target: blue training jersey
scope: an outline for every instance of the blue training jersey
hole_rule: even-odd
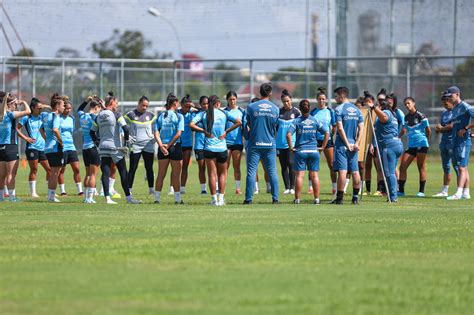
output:
[[[288,144],[286,138],[289,129],[292,124],[297,117],[301,116],[301,111],[293,106],[289,111],[284,108],[280,108],[279,116],[278,121],[276,141],[276,149],[288,149]],[[294,145],[296,140],[296,134],[292,134],[292,145]]]
[[[328,130],[327,126],[322,122],[318,120],[313,116],[309,115],[308,117],[301,116],[295,119],[289,129],[288,132],[292,134],[296,134],[296,140],[294,148],[298,151],[313,151],[317,152],[318,138],[318,133],[325,134]]]
[[[4,118],[3,116],[3,120],[0,121],[0,145],[9,144],[17,144],[16,124],[16,120],[13,112],[6,112]]]
[[[74,144],[74,139],[73,137],[75,125],[75,119],[71,116],[65,116],[61,115],[60,118],[60,134],[63,144],[63,151],[76,151],[76,148]]]
[[[336,123],[341,122],[346,135],[347,139],[350,144],[354,144],[357,135],[359,123],[363,123],[364,119],[360,110],[353,104],[348,102],[349,103],[343,103],[336,107],[335,111],[335,115]],[[335,142],[335,146],[345,146],[344,142],[338,133],[337,133]]]
[[[192,109],[188,112],[184,114],[182,113],[181,109],[177,111],[183,116],[184,122],[184,130],[182,133],[180,138],[182,147],[192,147],[193,145],[193,132],[190,128],[189,125],[196,113],[196,111]]]
[[[276,149],[276,136],[278,123],[279,111],[278,107],[273,103],[267,100],[261,100],[249,105],[246,114],[246,122],[250,129],[248,137],[248,148],[269,149]]]
[[[201,124],[205,130],[212,134],[214,137],[210,138],[205,136],[204,143],[204,150],[214,152],[222,152],[227,150],[227,146],[225,138],[222,140],[218,138],[225,132],[228,121],[233,121],[233,119],[228,116],[226,112],[220,109],[214,109],[214,122],[211,130],[207,130],[207,112],[205,111],[201,112],[193,118],[193,122],[197,125]]]
[[[470,145],[471,143],[469,132],[466,132],[463,137],[459,137],[457,133],[459,130],[463,129],[471,123],[471,119],[474,115],[474,108],[465,102],[463,101],[455,106],[452,111],[452,122],[453,126],[451,132],[453,140],[453,145],[454,147]]]
[[[425,115],[417,111],[414,114],[408,113],[405,117],[403,128],[407,130],[408,146],[410,148],[425,147],[429,147],[429,145],[425,129],[430,126],[428,120]]]
[[[40,131],[43,126],[43,118],[48,114],[45,112],[41,112],[38,116],[28,115],[21,118],[19,122],[25,129],[28,136],[29,137],[36,140],[33,144],[26,142],[27,149],[31,149],[40,151],[44,151],[45,141]]]
[[[405,119],[405,115],[402,110],[397,108],[395,111],[395,116],[397,120],[398,124],[398,134],[400,134],[400,133],[403,128],[404,123]]]
[[[245,115],[245,112],[242,108],[238,107],[234,108],[236,109],[231,109],[227,107],[223,109],[225,111],[227,115],[231,120],[228,120],[227,124],[226,125],[226,129],[230,128],[234,123],[234,122],[238,120],[242,122]],[[242,145],[243,143],[242,132],[242,127],[240,127],[233,130],[226,135],[226,144],[229,145]]]
[[[56,137],[52,129],[56,129],[60,130],[60,119],[59,114],[52,112],[46,114],[43,118],[43,128],[46,136],[45,143],[45,150],[44,148],[45,153],[54,153],[60,151],[59,144]]]
[[[453,138],[452,135],[451,130],[447,132],[443,132],[441,135],[440,148],[444,149],[452,147],[452,142]],[[440,125],[444,127],[445,126],[449,125],[452,119],[452,110],[445,110],[441,113],[440,120]]]
[[[163,144],[168,144],[173,138],[179,130],[184,131],[184,119],[183,115],[172,110],[167,110],[159,115],[159,116],[156,120],[155,124],[156,130],[158,130],[160,134],[160,138]],[[180,143],[179,137],[176,143]]]
[[[315,118],[323,123],[329,131],[330,133],[330,139],[332,138],[332,134],[331,130],[336,124],[335,115],[334,110],[333,110],[329,108],[319,109],[321,108],[316,107],[309,113]],[[318,140],[323,140],[324,138],[324,134],[318,133],[317,138],[318,136]]]
[[[399,136],[398,138],[399,132],[398,133],[399,128],[398,119],[393,114],[390,110],[382,110],[388,117],[388,121],[385,123],[383,123],[377,118],[374,125],[375,133],[377,140],[378,145],[382,148],[386,148],[395,143],[400,141]]]
[[[82,147],[83,150],[89,149],[95,147],[95,144],[90,135],[90,132],[96,117],[96,115],[91,113],[86,113],[83,111],[79,111],[78,113],[80,125],[82,133],[83,144]]]

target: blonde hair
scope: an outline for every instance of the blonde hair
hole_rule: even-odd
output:
[[[8,106],[7,106],[9,95],[9,93],[5,93],[5,95],[3,97],[2,101],[0,105],[0,121],[3,121],[4,117],[6,114]]]

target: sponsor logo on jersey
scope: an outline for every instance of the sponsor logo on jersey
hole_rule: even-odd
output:
[[[264,104],[259,104],[258,107],[262,109],[268,109],[272,107],[270,104],[262,103]]]
[[[256,142],[256,145],[259,146],[271,146],[273,145],[272,142]]]

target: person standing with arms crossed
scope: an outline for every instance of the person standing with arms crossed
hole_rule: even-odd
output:
[[[247,159],[246,194],[244,204],[251,204],[252,202],[255,184],[255,179],[260,159],[262,159],[264,166],[267,171],[270,178],[272,199],[272,204],[278,204],[279,194],[279,187],[276,164],[276,137],[279,113],[279,108],[273,103],[270,100],[272,93],[272,87],[271,83],[263,83],[260,87],[261,100],[249,105],[246,115],[247,126],[249,127]]]
[[[360,138],[363,133],[364,123],[363,117],[361,111],[353,104],[349,102],[348,98],[349,90],[345,87],[339,87],[334,90],[335,96],[335,100],[338,105],[335,110],[336,125],[337,131],[335,143],[335,150],[334,171],[338,171],[337,193],[336,198],[331,202],[334,204],[343,204],[344,188],[348,171],[352,173],[353,183],[353,191],[352,204],[358,204],[358,195],[361,183],[358,165],[358,151],[361,138]]]

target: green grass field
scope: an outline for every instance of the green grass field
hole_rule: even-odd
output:
[[[292,196],[283,196],[279,205],[269,205],[271,198],[267,193],[258,195],[253,206],[241,206],[243,197],[233,195],[234,183],[230,179],[226,207],[209,207],[210,196],[200,196],[195,163],[193,164],[184,205],[174,206],[172,196],[163,196],[161,205],[153,205],[141,173],[138,177],[134,194],[147,203],[139,206],[125,204],[123,198],[118,206],[106,206],[101,199],[97,205],[84,205],[79,197],[63,198],[64,204],[45,203],[46,188],[39,184],[42,201],[28,202],[26,170],[21,169],[18,178],[18,192],[25,197],[23,203],[16,204],[5,202],[0,204],[0,314],[318,314],[474,314],[474,200],[452,202],[430,198],[406,197],[390,207],[382,197],[364,197],[359,206],[312,205],[310,196],[305,194],[306,204],[292,205]],[[437,192],[443,180],[438,160],[431,160],[428,165],[427,196]],[[411,166],[406,192],[412,196],[416,193],[418,184],[416,165]],[[322,163],[322,200],[328,202],[330,186],[326,167]],[[75,191],[69,169],[67,174],[69,194]]]

